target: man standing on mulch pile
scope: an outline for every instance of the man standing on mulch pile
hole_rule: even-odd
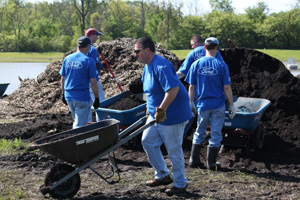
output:
[[[98,88],[96,76],[98,76],[95,61],[86,55],[90,48],[91,42],[89,38],[85,36],[83,36],[78,39],[78,43],[77,52],[69,55],[64,59],[62,66],[60,70],[61,79],[62,101],[69,106],[73,119],[73,128],[78,128],[84,126],[88,124],[88,115],[91,108],[90,105],[90,98],[89,88],[90,82],[95,97],[94,108],[98,108],[100,104],[99,101]]]
[[[137,40],[134,52],[139,62],[144,63],[145,64],[143,74],[142,76],[143,88],[147,98],[147,108],[149,115],[146,123],[155,119],[156,123],[145,130],[144,131],[142,137],[142,144],[145,151],[146,152],[151,165],[155,168],[155,179],[147,181],[145,184],[152,187],[162,185],[167,185],[173,182],[174,179],[173,187],[165,191],[169,195],[184,192],[186,188],[187,180],[185,176],[185,167],[184,156],[182,148],[184,130],[185,126],[192,117],[191,109],[189,105],[189,99],[187,91],[176,75],[175,69],[171,62],[160,56],[155,54],[155,46],[153,41],[149,37],[144,37]],[[173,179],[171,177],[160,148],[163,143],[167,150],[172,165]]]
[[[219,47],[219,42],[215,37],[206,38],[204,48],[206,52],[206,55],[193,63],[185,79],[185,81],[190,84],[189,89],[190,103],[192,107],[195,99],[195,92],[196,94],[196,104],[198,115],[197,128],[193,136],[193,141],[189,165],[192,167],[202,167],[200,160],[200,150],[205,137],[205,133],[208,123],[209,123],[211,131],[211,136],[209,140],[209,144],[207,154],[207,160],[208,168],[212,170],[217,170],[221,167],[216,161],[219,149],[221,145],[222,137],[221,131],[223,126],[225,115],[225,94],[230,105],[229,108],[230,118],[233,118],[235,114],[235,108],[233,102],[232,90],[230,85],[231,81],[228,67],[226,63],[216,58]]]

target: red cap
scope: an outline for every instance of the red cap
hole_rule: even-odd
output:
[[[90,36],[94,34],[98,35],[102,35],[102,32],[98,32],[95,28],[89,28],[89,29],[85,31],[85,35],[89,37]]]

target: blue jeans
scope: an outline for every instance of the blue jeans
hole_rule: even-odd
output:
[[[209,143],[209,147],[218,148],[221,146],[221,142],[223,138],[222,135],[221,131],[223,126],[225,115],[225,105],[221,107],[216,109],[198,112],[198,115],[197,128],[193,136],[193,144],[200,144],[204,141],[205,137],[205,132],[208,124],[210,124],[211,133],[210,136]]]
[[[104,100],[105,100],[105,96],[102,85],[101,84],[99,81],[97,81],[98,85],[99,100],[100,102]],[[90,104],[91,108],[93,106],[93,102],[95,101],[95,96],[91,88],[91,87],[90,85],[90,90],[89,88],[91,99]],[[92,109],[90,109],[90,111],[88,117],[88,122],[92,122]],[[96,114],[96,120],[97,122],[101,121],[100,116],[99,118],[97,111]]]
[[[69,108],[72,114],[73,120],[73,129],[78,128],[84,126],[88,124],[88,116],[90,108],[90,102],[86,101],[67,101]]]
[[[165,177],[170,174],[161,151],[160,146],[164,144],[168,153],[172,166],[174,186],[179,188],[183,188],[186,186],[187,180],[185,176],[185,167],[184,156],[182,148],[184,128],[188,121],[178,124],[167,126],[156,123],[143,131],[142,140],[142,144],[151,165],[155,170],[155,179],[161,179]],[[146,123],[154,119],[150,116],[149,116]]]

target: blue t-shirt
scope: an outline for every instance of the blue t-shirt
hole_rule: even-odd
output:
[[[215,109],[220,107],[224,105],[225,103],[224,85],[230,85],[231,81],[228,67],[226,63],[219,60],[214,57],[202,57],[193,63],[185,79],[190,85],[195,85],[196,102],[196,106],[198,110],[198,112],[202,111]]]
[[[98,52],[96,48],[92,45],[90,45],[90,48],[87,54],[87,56],[88,56],[94,59],[94,60],[96,64],[96,68],[97,66],[98,70],[102,70],[103,68],[103,67],[102,63],[100,63],[98,55]]]
[[[98,77],[98,75],[95,63],[93,59],[84,54],[80,52],[75,52],[64,59],[61,70],[59,71],[60,75],[65,77],[64,87],[65,93],[65,99],[69,101],[90,101],[90,97],[89,90],[90,79]]]
[[[170,89],[176,87],[180,87],[176,97],[166,110],[167,118],[164,122],[160,124],[167,125],[172,125],[184,122],[192,118],[192,114],[191,109],[189,103],[189,97],[187,91],[183,85],[178,78],[174,67],[171,62],[162,57],[156,54],[149,65],[145,65],[142,77],[143,87],[145,93],[147,98],[147,108],[150,115],[154,118],[156,107],[160,106],[160,105],[164,98],[166,92]]]
[[[194,49],[195,50],[190,51],[185,60],[180,67],[178,71],[179,71],[184,74],[187,75],[188,72],[193,62],[206,55],[206,50],[205,52],[204,46],[200,46]],[[218,59],[222,61],[224,61],[221,55],[218,50],[216,57]]]

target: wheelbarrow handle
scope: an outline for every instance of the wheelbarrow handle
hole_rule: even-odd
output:
[[[145,116],[141,118],[127,128],[120,133],[119,136],[120,139],[127,135],[130,132],[140,125],[144,123],[145,123],[145,122],[147,118],[147,116]],[[144,130],[155,123],[155,120],[153,120],[143,126],[139,129],[137,130],[144,129],[140,131],[143,131]]]

